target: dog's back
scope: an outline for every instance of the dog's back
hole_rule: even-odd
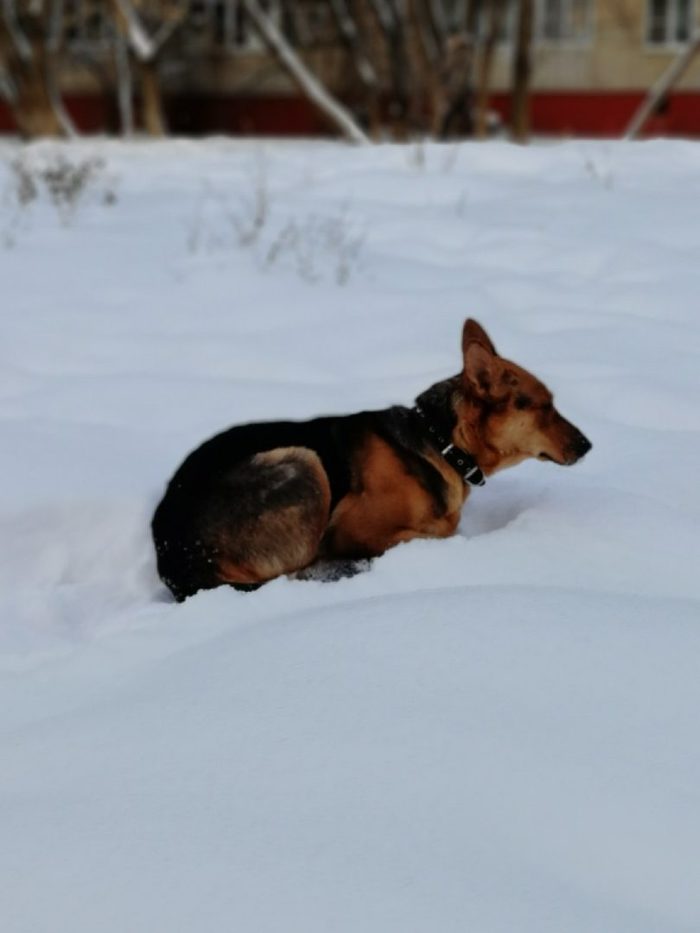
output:
[[[238,580],[229,581],[245,589],[258,582],[246,579],[246,567],[268,556],[274,541],[276,556],[271,577],[309,562],[302,559],[312,542],[299,544],[300,537],[315,540],[316,549],[331,511],[350,489],[352,452],[371,428],[374,412],[349,416],[320,418],[308,421],[263,422],[236,426],[206,441],[186,458],[172,479],[151,521],[160,576],[179,601],[192,593],[219,585],[228,566],[239,565]],[[293,548],[284,547],[285,539],[297,542]],[[313,535],[303,535],[303,528],[313,528]]]

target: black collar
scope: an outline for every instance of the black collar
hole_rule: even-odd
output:
[[[448,463],[461,475],[464,483],[474,486],[485,486],[485,478],[473,455],[457,447],[446,437],[441,434],[418,404],[413,409],[425,423],[431,441]]]

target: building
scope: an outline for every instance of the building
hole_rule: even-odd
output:
[[[536,133],[620,136],[642,98],[700,26],[700,0],[535,0],[532,84],[532,128]],[[180,133],[312,134],[326,131],[325,125],[267,51],[244,14],[240,0],[191,0],[186,22],[169,42],[158,66],[170,129]],[[114,91],[113,36],[103,0],[64,0],[64,54],[60,81],[64,99],[79,128],[87,132],[117,130],[118,120]],[[342,99],[357,106],[358,87],[348,53],[339,38],[328,0],[268,0],[266,5],[317,75]],[[700,55],[647,124],[647,132],[700,136]],[[505,12],[495,53],[491,105],[508,118],[511,62],[517,0],[504,0]],[[475,23],[477,37],[487,30],[489,0],[483,0]],[[0,131],[13,131],[11,111],[0,103]],[[389,67],[379,59],[380,96],[387,91]],[[459,6],[458,0],[442,0],[446,20]],[[364,25],[371,32],[373,19],[366,15]]]
[[[544,0],[537,4],[534,53],[532,108],[533,128],[541,133],[617,136],[621,134],[644,94],[666,70],[700,24],[700,4],[694,0]],[[700,60],[699,56],[647,126],[647,132],[700,137]],[[502,112],[507,113],[508,49],[502,45],[498,56],[494,86],[497,91],[495,103]]]

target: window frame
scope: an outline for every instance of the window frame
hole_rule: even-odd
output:
[[[584,34],[577,36],[549,37],[544,34],[544,25],[546,13],[545,6],[548,0],[535,0],[533,31],[533,47],[553,51],[580,50],[590,48],[595,40],[597,20],[596,15],[596,0],[582,0],[586,5],[586,28]],[[515,38],[516,24],[516,0],[509,0],[504,20],[505,29],[502,36],[496,42],[499,49],[510,47]],[[575,0],[562,0],[570,17]],[[485,31],[485,25],[478,24],[482,38]]]
[[[535,22],[533,38],[536,45],[545,49],[558,50],[573,50],[589,48],[594,43],[596,31],[596,0],[583,0],[586,6],[586,29],[581,35],[569,35],[556,38],[544,35],[544,26],[546,12],[545,7],[547,0],[535,0]],[[573,13],[573,7],[577,0],[561,0],[564,6],[569,19],[571,20]]]
[[[688,35],[685,40],[675,39],[678,24],[679,0],[663,0],[667,5],[665,17],[665,37],[662,41],[651,40],[650,31],[652,19],[652,6],[653,0],[645,0],[642,28],[642,44],[645,51],[653,53],[655,52],[663,54],[685,48],[692,38],[695,32],[700,26],[697,21],[697,5],[696,0],[688,0]]]

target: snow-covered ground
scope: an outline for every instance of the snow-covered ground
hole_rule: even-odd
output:
[[[700,146],[676,141],[621,145],[580,142],[523,149],[501,144],[353,149],[335,145],[209,141],[122,145],[102,142],[0,148],[0,928],[3,933],[604,933],[671,933],[700,930],[700,482]],[[360,576],[333,584],[279,580],[248,596],[221,588],[175,606],[155,577],[147,522],[169,475],[194,444],[235,421],[341,412],[402,402],[459,366],[459,335],[465,315],[478,317],[503,353],[537,372],[555,391],[559,408],[593,440],[594,451],[573,469],[534,462],[497,476],[472,496],[455,539],[401,545]]]

